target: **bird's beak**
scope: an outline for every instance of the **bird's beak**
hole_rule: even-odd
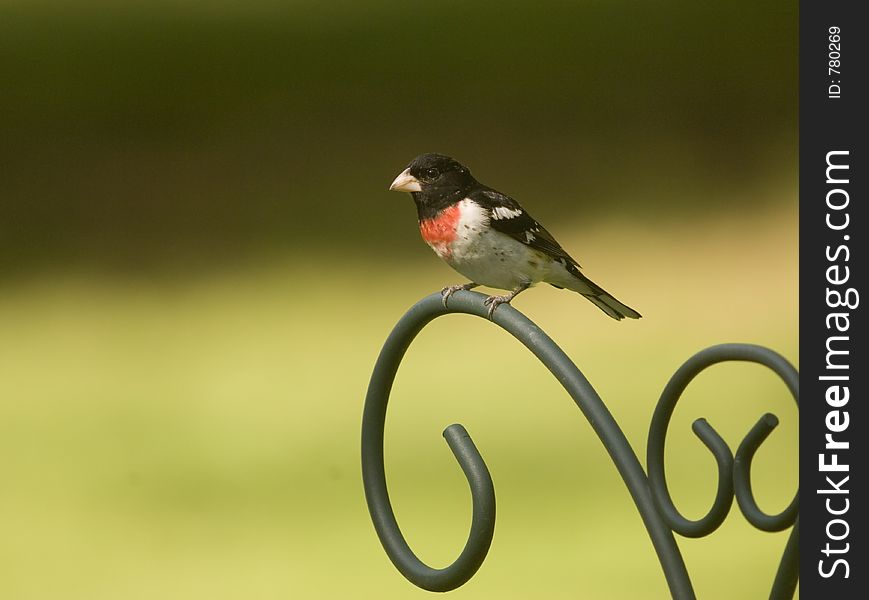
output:
[[[419,192],[421,191],[421,186],[419,180],[409,173],[410,169],[408,168],[398,175],[392,183],[389,188],[390,191]]]

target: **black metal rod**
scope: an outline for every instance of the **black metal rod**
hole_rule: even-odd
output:
[[[799,568],[800,564],[799,551],[799,518],[797,517],[786,545],[773,585],[770,595],[770,600],[787,600],[794,597],[799,579]]]
[[[763,365],[775,372],[788,388],[795,403],[799,408],[799,374],[784,357],[764,347],[748,344],[720,344],[700,351],[686,361],[674,374],[663,391],[651,422],[647,447],[647,465],[649,481],[653,495],[660,511],[673,530],[688,537],[700,537],[710,534],[723,522],[735,496],[742,513],[751,524],[764,531],[782,531],[796,522],[799,509],[799,493],[798,489],[790,505],[777,515],[767,515],[757,505],[752,492],[750,469],[754,454],[779,422],[776,416],[769,413],[764,414],[741,442],[734,460],[729,448],[708,423],[702,419],[695,421],[693,429],[713,453],[719,466],[719,482],[713,507],[706,516],[696,521],[685,519],[675,507],[667,486],[664,465],[664,450],[667,429],[677,402],[689,384],[700,372],[713,365],[728,361],[752,362]],[[795,528],[782,558],[775,588],[781,593],[793,582],[794,591],[799,572],[793,568],[793,554],[798,543],[798,532]]]
[[[799,498],[797,493],[790,504],[779,515],[769,515],[763,512],[758,506],[753,495],[750,472],[754,455],[760,446],[778,424],[778,420],[774,415],[767,413],[762,417],[745,438],[737,450],[733,474],[736,499],[744,516],[755,527],[764,531],[773,532],[782,531],[793,525],[797,517],[799,508]]]
[[[363,483],[370,514],[381,542],[393,564],[407,579],[423,589],[441,592],[457,588],[470,579],[479,568],[486,556],[494,533],[495,511],[494,487],[485,464],[464,428],[457,424],[446,429],[444,435],[468,480],[473,500],[473,513],[471,531],[464,549],[454,563],[443,569],[431,568],[418,559],[405,540],[398,526],[388,495],[384,468],[383,443],[387,403],[398,366],[410,343],[420,330],[435,316],[419,309],[417,304],[410,310],[390,334],[378,358],[370,383],[363,416],[362,445],[362,463]]]
[[[461,290],[451,296],[448,309],[443,306],[440,294],[432,294],[414,305],[397,324],[385,343],[374,369],[364,409],[362,435],[362,459],[363,481],[368,506],[379,537],[389,557],[402,574],[419,587],[436,591],[454,589],[469,579],[483,562],[492,536],[482,537],[487,530],[482,523],[476,531],[474,525],[465,548],[457,560],[446,569],[433,569],[419,561],[402,536],[389,501],[383,463],[383,438],[387,403],[399,362],[418,332],[434,318],[452,312],[464,313],[486,318],[485,295]],[[575,365],[543,331],[513,307],[503,304],[494,312],[493,321],[515,337],[543,362],[570,394],[601,440],[628,488],[653,543],[673,597],[680,600],[696,598],[685,565],[672,532],[657,511],[649,490],[645,472],[621,430],[597,393]],[[476,507],[485,505],[484,489],[477,490],[470,481],[476,516]],[[490,522],[494,523],[494,500]]]
[[[773,599],[793,597],[799,577],[798,491],[790,505],[778,515],[768,515],[759,509],[752,494],[750,468],[755,453],[779,421],[774,415],[765,414],[744,438],[734,456],[727,444],[705,419],[696,419],[691,428],[716,459],[719,476],[715,499],[708,514],[695,522],[684,518],[675,507],[667,486],[663,462],[666,434],[676,403],[693,378],[706,368],[723,361],[746,361],[762,364],[773,370],[787,385],[798,407],[799,375],[786,359],[766,348],[747,344],[723,344],[700,351],[683,364],[668,382],[654,411],[647,446],[648,478],[626,438],[597,393],[577,367],[543,331],[513,307],[505,304],[496,309],[492,320],[526,346],[551,371],[575,401],[608,452],[633,499],[648,532],[660,562],[673,599],[679,600],[696,598],[673,531],[692,538],[713,533],[725,519],[736,497],[741,510],[751,524],[765,531],[778,531],[794,525],[781,560],[771,593]],[[376,363],[365,402],[362,427],[362,473],[367,503],[377,534],[388,555],[400,572],[418,587],[433,591],[449,591],[468,581],[480,567],[490,547],[494,533],[495,511],[494,487],[488,469],[466,430],[459,424],[451,425],[443,433],[468,482],[473,502],[472,525],[464,548],[454,563],[443,569],[432,569],[417,558],[402,535],[389,500],[384,467],[383,444],[387,405],[399,364],[416,335],[435,318],[450,313],[463,313],[488,318],[483,295],[461,290],[453,294],[446,309],[439,294],[431,294],[416,304],[402,317],[388,337]]]

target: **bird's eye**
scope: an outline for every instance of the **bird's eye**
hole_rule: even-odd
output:
[[[437,168],[428,168],[423,170],[422,176],[425,181],[430,182],[434,181],[438,178],[440,174]]]

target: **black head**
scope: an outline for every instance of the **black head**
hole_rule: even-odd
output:
[[[424,206],[437,210],[443,208],[465,196],[477,182],[472,176],[469,169],[450,157],[438,154],[424,154],[414,158],[404,171],[397,176],[390,186],[389,190],[411,192],[419,208]]]

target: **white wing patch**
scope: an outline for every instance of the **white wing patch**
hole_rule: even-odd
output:
[[[492,219],[497,220],[509,219],[517,217],[521,215],[523,211],[520,209],[513,209],[506,207],[500,206],[492,209]]]
[[[536,236],[530,231],[526,231],[525,233],[526,243],[529,243],[535,240]]]

